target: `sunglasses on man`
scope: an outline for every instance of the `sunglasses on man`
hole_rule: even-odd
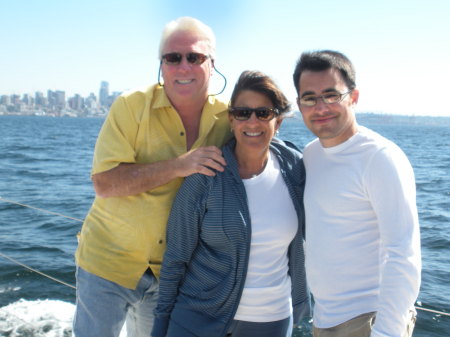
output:
[[[269,108],[263,107],[259,108],[239,107],[230,107],[229,112],[236,120],[243,121],[249,120],[251,116],[254,112],[258,120],[265,121],[269,121],[271,120],[280,114],[278,109],[274,108]]]
[[[163,60],[166,65],[179,65],[182,61],[183,57],[185,57],[188,63],[196,65],[199,65],[205,62],[210,56],[201,53],[191,52],[184,54],[177,52],[172,52],[170,53],[164,54],[162,57],[162,62]]]

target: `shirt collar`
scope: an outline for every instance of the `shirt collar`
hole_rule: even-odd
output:
[[[165,92],[164,87],[157,84],[154,88],[154,99],[152,105],[153,109],[173,107]],[[223,112],[223,108],[214,108],[216,100],[216,96],[212,95],[209,95],[205,104],[202,111],[210,112],[213,116]]]

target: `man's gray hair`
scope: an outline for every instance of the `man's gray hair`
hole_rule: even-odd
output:
[[[215,49],[216,41],[215,36],[211,28],[197,19],[190,17],[181,17],[168,23],[167,23],[163,30],[160,42],[159,51],[159,59],[162,59],[163,50],[168,39],[175,33],[181,31],[185,31],[192,32],[198,35],[200,39],[206,43],[209,49],[208,53],[212,60],[216,59],[215,58]]]

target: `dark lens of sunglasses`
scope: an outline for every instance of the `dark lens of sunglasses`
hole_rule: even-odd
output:
[[[273,109],[269,109],[263,108],[259,109],[233,108],[232,107],[231,112],[235,119],[238,120],[242,121],[247,120],[250,118],[252,113],[255,112],[256,117],[260,120],[264,121],[268,121],[274,118],[274,116],[276,113]]]
[[[179,53],[170,53],[164,55],[163,58],[167,64],[171,64],[175,65],[180,63],[182,59],[182,55]]]
[[[196,64],[198,65],[204,63],[207,58],[207,56],[203,54],[197,53],[188,53],[186,56],[187,61],[192,64]]]
[[[235,119],[240,120],[248,120],[250,117],[252,113],[252,110],[246,109],[234,109],[233,108],[232,113]]]
[[[259,120],[267,121],[272,119],[274,114],[273,110],[266,109],[262,109],[260,110],[255,110],[256,116]]]

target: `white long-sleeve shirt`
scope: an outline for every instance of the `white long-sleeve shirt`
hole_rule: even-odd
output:
[[[398,146],[369,129],[360,126],[358,133],[342,144],[329,148],[323,148],[318,140],[312,142],[304,149],[304,161],[306,169],[305,203],[306,219],[306,268],[308,282],[315,300],[314,325],[320,328],[332,327],[364,313],[377,312],[377,316],[371,337],[400,337],[406,327],[409,310],[413,309],[419,291],[421,263],[419,226],[416,204],[415,178],[412,168],[407,158]]]

